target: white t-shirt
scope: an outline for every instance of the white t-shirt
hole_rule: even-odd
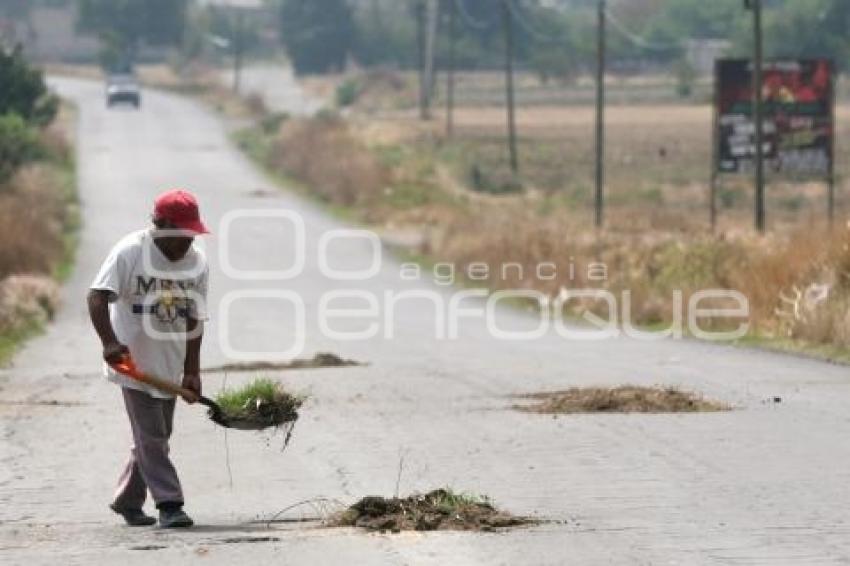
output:
[[[133,360],[142,372],[179,385],[182,381],[186,349],[186,328],[187,314],[199,320],[207,320],[206,300],[208,284],[208,264],[204,255],[194,244],[182,259],[172,262],[155,246],[152,230],[140,230],[126,236],[115,245],[89,288],[110,291],[110,317],[117,339],[129,348]],[[105,375],[111,381],[120,385],[145,392],[154,397],[168,399],[172,396],[116,372],[105,363]]]

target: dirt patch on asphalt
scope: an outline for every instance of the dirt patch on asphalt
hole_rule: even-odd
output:
[[[296,359],[289,362],[282,363],[262,361],[226,364],[203,369],[205,373],[241,372],[258,371],[272,371],[302,369],[311,369],[335,367],[361,366],[366,364],[356,361],[342,358],[332,353],[317,353],[312,359]]]
[[[0,406],[35,406],[58,407],[76,407],[85,406],[85,403],[70,401],[48,400],[0,400]]]
[[[652,387],[622,386],[614,388],[573,388],[568,390],[520,395],[519,398],[536,402],[529,404],[518,404],[513,407],[519,411],[549,414],[604,413],[673,413],[712,412],[730,410],[730,406],[719,402],[707,399],[700,395],[671,387]]]
[[[491,531],[539,523],[535,519],[515,516],[494,507],[486,497],[458,494],[446,489],[438,489],[424,494],[417,494],[402,498],[386,498],[374,496],[365,497],[345,510],[337,514],[327,521],[327,525],[332,527],[353,526],[372,531],[387,531],[391,532],[410,531],[456,530],[465,531]]]
[[[278,542],[282,539],[278,538],[280,537],[266,536],[257,537],[243,536],[233,537],[223,539],[219,542],[222,544],[250,544],[261,543]]]

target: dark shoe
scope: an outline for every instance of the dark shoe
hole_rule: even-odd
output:
[[[193,526],[194,522],[180,507],[176,509],[160,509],[159,516],[159,525],[163,528],[187,528]]]
[[[140,509],[124,509],[117,507],[114,503],[109,506],[111,510],[123,517],[128,526],[150,526],[156,524],[156,518],[147,515]]]

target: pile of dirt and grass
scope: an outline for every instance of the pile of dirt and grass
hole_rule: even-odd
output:
[[[365,497],[330,519],[326,524],[333,527],[352,526],[374,531],[388,531],[392,532],[411,531],[455,530],[468,531],[490,531],[538,523],[532,518],[515,516],[495,508],[487,497],[456,493],[448,489],[438,489],[424,494],[416,494],[403,498],[386,498],[375,496]]]
[[[305,400],[304,396],[291,393],[286,391],[281,384],[269,379],[258,379],[240,388],[233,390],[226,390],[218,395],[215,400],[221,408],[225,420],[233,423],[248,424],[258,429],[287,426],[291,427],[299,417],[298,410]]]
[[[718,402],[706,399],[699,395],[670,387],[652,387],[622,386],[614,388],[591,387],[587,388],[572,388],[568,390],[520,395],[520,398],[536,401],[532,404],[515,405],[515,408],[522,411],[549,414],[606,413],[665,413],[710,412],[729,410],[729,406]]]
[[[205,373],[222,372],[270,371],[302,369],[312,369],[338,367],[347,367],[365,365],[360,362],[353,360],[343,358],[335,354],[326,352],[320,352],[315,354],[313,358],[305,359],[295,359],[289,362],[269,362],[265,361],[233,363],[203,369]]]

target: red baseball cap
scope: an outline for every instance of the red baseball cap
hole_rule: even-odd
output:
[[[199,208],[196,198],[186,190],[175,189],[166,192],[158,196],[155,201],[154,218],[168,221],[179,229],[190,232],[195,235],[208,234],[209,231],[200,218]]]

